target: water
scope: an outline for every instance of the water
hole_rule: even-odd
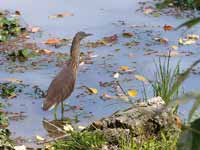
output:
[[[31,26],[39,26],[43,32],[41,36],[35,35],[30,41],[36,42],[40,47],[63,52],[69,52],[69,46],[67,46],[57,49],[42,44],[42,42],[49,38],[54,37],[64,38],[65,37],[72,38],[75,33],[79,31],[83,31],[95,34],[84,41],[95,41],[105,36],[109,36],[115,34],[119,35],[119,41],[112,46],[106,46],[93,49],[82,48],[83,51],[93,50],[98,57],[93,58],[94,65],[85,65],[80,67],[75,91],[72,95],[66,102],[70,105],[78,105],[82,107],[84,111],[67,111],[64,116],[72,118],[80,113],[79,120],[81,125],[87,125],[88,123],[101,118],[107,116],[120,109],[128,108],[128,104],[119,100],[111,100],[105,101],[99,98],[104,93],[109,93],[110,88],[104,88],[99,86],[99,82],[104,82],[113,80],[112,74],[122,65],[126,65],[137,70],[133,73],[119,76],[121,81],[126,78],[130,78],[130,82],[120,82],[125,89],[137,89],[139,93],[137,99],[142,97],[142,86],[141,82],[134,79],[134,74],[141,74],[148,78],[153,77],[154,67],[153,61],[158,59],[155,55],[144,56],[144,49],[151,48],[160,52],[165,52],[169,49],[170,45],[178,45],[178,39],[183,33],[183,31],[176,31],[166,32],[162,30],[162,26],[166,24],[176,26],[184,21],[171,16],[149,17],[136,10],[140,7],[138,4],[139,0],[120,0],[116,2],[116,0],[85,0],[84,2],[80,0],[72,1],[62,0],[56,1],[42,0],[0,0],[0,9],[18,10],[22,13],[22,17],[25,23]],[[31,146],[35,146],[34,142],[36,134],[47,138],[48,133],[44,130],[42,122],[43,118],[53,119],[53,112],[45,112],[41,109],[42,99],[37,99],[31,98],[22,94],[9,102],[13,104],[7,108],[6,111],[17,112],[24,111],[27,117],[22,120],[16,121],[10,120],[9,129],[13,132],[12,137],[15,138],[20,136],[28,140],[24,144]],[[15,73],[11,74],[6,72],[1,71],[0,78],[4,78],[11,77],[23,80],[25,84],[34,85],[38,85],[41,89],[46,90],[52,79],[60,69],[52,66],[45,69],[30,71],[23,73]],[[188,57],[184,56],[177,56],[172,59],[172,65],[181,60],[181,69],[188,67],[193,61],[199,58],[198,45],[179,47],[180,51],[191,51],[196,54]],[[191,75],[184,85],[184,90],[187,91],[199,89],[200,85],[199,75]],[[130,40],[121,36],[124,30],[136,33],[136,39],[141,43],[131,48],[123,45]],[[94,87],[98,89],[98,95],[88,95],[78,98],[76,96],[84,92],[84,89],[78,88],[84,85],[90,87]],[[155,42],[152,46],[147,46],[146,43],[152,43],[152,38],[157,36],[169,38],[169,45],[162,45]],[[49,19],[48,16],[63,12],[69,12],[74,14],[74,16],[66,17],[59,19]],[[130,25],[147,25],[146,28],[139,27],[131,28]],[[110,64],[113,66],[109,68],[102,67],[104,60],[106,65]],[[190,105],[185,105],[182,110],[188,109]],[[195,29],[187,32],[197,34]],[[120,21],[125,22],[125,25],[120,25]],[[115,49],[121,49],[117,53]],[[134,56],[129,58],[130,53]],[[106,56],[106,59],[101,58]],[[151,96],[151,89],[149,93]],[[109,56],[111,54],[114,56]]]

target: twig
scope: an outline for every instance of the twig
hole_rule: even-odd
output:
[[[61,139],[71,136],[69,134],[65,134],[65,135],[60,136],[52,139],[39,142],[37,142],[37,144],[41,144],[50,143]]]
[[[65,134],[66,134],[66,132],[60,128],[53,124],[48,121],[49,120],[44,119],[43,121],[54,127],[59,131]]]
[[[126,92],[122,87],[118,80],[116,80],[117,85],[119,86],[125,96],[127,96],[129,103],[133,104],[131,100]]]

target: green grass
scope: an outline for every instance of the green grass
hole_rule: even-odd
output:
[[[83,131],[85,132],[72,132],[70,137],[68,139],[64,140],[60,140],[56,142],[52,146],[54,150],[101,150],[104,145],[109,146],[110,145],[118,147],[118,150],[176,150],[176,145],[179,137],[179,133],[175,132],[170,132],[170,130],[166,131],[163,131],[159,133],[158,137],[151,137],[148,139],[139,143],[136,143],[134,137],[128,137],[128,138],[123,135],[121,135],[116,143],[108,143],[100,132],[95,131],[93,132]]]
[[[10,37],[18,35],[22,30],[21,26],[20,28],[19,20],[15,17],[8,16],[6,15],[2,12],[0,12],[0,42],[4,42],[7,41]]]
[[[100,133],[96,131],[94,132],[88,132],[84,131],[86,132],[72,132],[70,137],[68,139],[64,140],[60,140],[53,144],[53,148],[57,150],[97,150],[101,149],[101,147],[107,143],[103,137],[104,136]]]
[[[180,66],[178,62],[173,70],[170,65],[170,57],[167,57],[162,63],[160,58],[158,64],[155,63],[156,70],[154,74],[155,80],[151,82],[151,85],[153,89],[154,96],[158,96],[162,97],[163,101],[164,99],[165,103],[167,103],[171,101],[176,97],[178,96],[180,86],[176,85],[177,83],[178,77],[180,73]]]

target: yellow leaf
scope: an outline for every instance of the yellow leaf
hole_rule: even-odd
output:
[[[174,50],[178,50],[178,46],[174,45],[173,45],[170,47]]]
[[[147,83],[148,83],[148,81],[144,76],[138,75],[133,76],[137,79],[135,80],[139,80],[144,82]]]
[[[198,41],[199,37],[199,36],[200,35],[190,34],[188,35],[184,38],[179,38],[179,44],[185,45],[189,45],[194,44]]]
[[[36,139],[39,141],[43,141],[46,140],[42,137],[38,135],[36,135]]]
[[[130,97],[133,97],[137,96],[137,91],[135,90],[130,90],[129,89],[128,94]]]
[[[120,70],[123,71],[128,71],[129,69],[129,67],[127,66],[120,66]]]
[[[92,94],[97,94],[98,92],[99,91],[95,88],[88,88],[88,91]]]

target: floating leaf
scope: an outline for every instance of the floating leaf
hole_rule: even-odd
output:
[[[28,28],[29,32],[35,33],[40,31],[40,27],[33,27],[29,29]]]
[[[122,34],[124,37],[128,37],[129,38],[133,36],[134,34],[131,32],[125,32]]]
[[[174,50],[178,50],[178,46],[174,45],[173,45],[169,47],[173,48],[171,49]]]
[[[199,35],[191,34],[188,35],[184,38],[179,38],[179,44],[184,45],[189,45],[194,44],[198,41],[199,37]]]
[[[130,90],[129,89],[128,94],[130,97],[134,97],[137,96],[137,91],[133,89],[134,90]]]
[[[90,93],[93,94],[97,94],[98,92],[99,91],[95,88],[87,88]]]
[[[39,141],[43,141],[46,140],[42,137],[38,135],[36,135],[36,139]]]
[[[2,78],[4,79],[0,79],[0,81],[7,82],[18,83],[16,84],[22,83],[22,80],[21,80],[14,78]]]
[[[61,40],[60,39],[52,38],[53,39],[49,39],[43,43],[50,45],[61,44]]]
[[[169,31],[174,29],[173,26],[169,25],[164,25],[163,28],[165,31]]]
[[[138,75],[133,76],[137,79],[135,80],[139,80],[144,82],[147,83],[148,83],[148,81],[144,76]]]
[[[51,19],[61,18],[69,16],[74,16],[74,14],[73,13],[65,12],[63,13],[61,13],[54,15],[49,16],[50,20]]]
[[[122,71],[128,71],[129,69],[129,67],[127,66],[120,66],[119,70],[120,69]]]

